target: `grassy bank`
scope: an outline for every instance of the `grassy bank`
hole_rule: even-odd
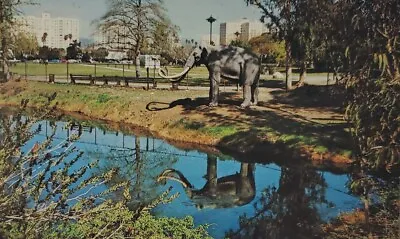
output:
[[[255,157],[247,160],[266,162],[276,160],[275,156],[286,157],[300,156],[311,159],[315,162],[330,163],[350,163],[351,146],[350,138],[343,125],[334,121],[338,114],[328,107],[326,109],[311,107],[307,109],[297,110],[278,102],[273,104],[263,101],[259,106],[244,110],[239,108],[241,101],[241,93],[233,91],[221,92],[220,107],[212,108],[207,107],[208,97],[208,90],[182,90],[178,91],[160,90],[148,90],[127,88],[53,84],[20,81],[22,82],[10,82],[0,85],[0,104],[17,106],[24,99],[30,99],[30,106],[39,107],[56,91],[56,100],[58,109],[70,112],[77,112],[95,118],[107,120],[124,124],[131,124],[144,127],[161,137],[166,139],[197,144],[219,146],[228,150],[243,153],[255,153]],[[260,95],[260,99],[267,99],[272,96],[268,89],[263,88]],[[318,120],[311,121],[307,116],[315,116]],[[321,117],[332,120],[320,120]]]

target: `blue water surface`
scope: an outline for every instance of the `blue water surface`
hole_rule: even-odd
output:
[[[349,211],[361,205],[359,199],[349,193],[346,185],[349,179],[346,174],[337,174],[319,171],[307,166],[297,165],[293,167],[285,166],[281,167],[274,163],[264,164],[255,162],[249,163],[240,162],[231,156],[222,154],[211,155],[199,150],[182,150],[162,140],[145,136],[136,136],[130,133],[107,130],[107,126],[97,127],[90,126],[90,122],[80,129],[77,125],[66,127],[66,122],[57,121],[57,128],[53,145],[63,142],[73,134],[81,134],[79,140],[75,144],[77,149],[84,152],[83,156],[71,171],[98,159],[98,166],[90,171],[89,174],[101,173],[113,167],[119,168],[118,177],[122,180],[130,180],[132,185],[132,206],[137,202],[147,202],[152,200],[172,186],[172,194],[179,193],[179,197],[169,204],[159,206],[152,211],[155,215],[181,218],[189,215],[193,217],[196,225],[205,224],[210,225],[208,229],[211,235],[216,238],[223,238],[228,231],[252,235],[254,229],[259,225],[268,225],[272,230],[283,231],[292,230],[294,234],[299,233],[299,224],[304,223],[316,224],[336,217],[339,213]],[[196,189],[203,189],[196,200],[188,196],[188,192],[180,181],[172,179],[183,179],[176,173],[169,173],[170,178],[157,183],[157,179],[166,169],[172,169],[181,173],[193,187],[192,192]],[[45,121],[37,123],[42,125],[40,133],[27,143],[22,149],[26,151],[33,147],[35,142],[42,142],[51,132],[50,122]],[[245,190],[249,199],[235,205],[235,199],[240,192],[240,188]],[[106,189],[111,185],[103,185],[92,192],[95,193]],[[241,167],[252,169],[242,178]],[[249,225],[239,223],[239,217],[245,216]],[[213,193],[210,185],[217,185],[217,191]],[[212,181],[215,177],[221,180]],[[228,181],[234,177],[236,181]],[[208,171],[208,166],[213,169]],[[119,200],[117,195],[114,200]]]

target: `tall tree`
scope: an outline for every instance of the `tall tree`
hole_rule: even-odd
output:
[[[8,61],[7,54],[11,48],[11,44],[10,40],[12,32],[13,27],[12,27],[15,23],[15,18],[14,20],[15,15],[19,13],[18,8],[23,5],[28,4],[34,4],[29,0],[0,0],[0,33],[1,55],[1,59],[0,63],[2,72],[0,76],[0,81],[6,81],[10,78]]]
[[[287,89],[292,88],[291,78],[292,64],[295,59],[300,67],[300,76],[298,86],[304,85],[307,63],[311,58],[317,48],[318,29],[319,30],[324,28],[320,21],[330,13],[325,9],[333,2],[329,0],[246,0],[247,4],[251,4],[256,6],[262,10],[262,15],[261,20],[266,23],[275,37],[284,41],[286,57],[285,63],[286,67],[286,85]]]
[[[163,5],[163,0],[111,0],[108,4],[108,10],[106,14],[99,19],[98,24],[101,31],[105,32],[114,33],[117,39],[111,39],[111,43],[117,43],[119,39],[123,38],[126,45],[135,52],[135,57],[137,58],[146,45],[156,42],[155,35],[160,25],[165,28],[171,26],[170,21],[166,15],[166,11]],[[136,61],[137,68],[140,67],[138,59]]]
[[[80,59],[82,54],[81,46],[81,42],[79,42],[76,40],[74,40],[67,49],[67,59]]]
[[[286,89],[290,89],[292,85],[291,81],[292,65],[292,47],[291,42],[293,41],[295,34],[294,35],[295,11],[295,0],[245,0],[248,5],[251,4],[256,6],[261,9],[262,13],[261,21],[267,24],[273,34],[280,40],[284,40],[285,44],[286,60],[285,59],[286,77]]]
[[[47,41],[48,33],[46,32],[44,32],[41,38],[42,44],[42,46],[46,46],[45,45]]]

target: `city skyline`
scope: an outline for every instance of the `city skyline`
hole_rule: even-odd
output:
[[[194,39],[198,41],[206,34],[209,34],[209,24],[206,20],[211,14],[217,19],[213,26],[214,32],[219,32],[219,25],[224,22],[233,21],[244,18],[254,21],[256,21],[260,18],[260,14],[259,10],[253,7],[246,7],[244,1],[239,0],[235,1],[219,0],[204,0],[201,5],[195,0],[168,0],[164,5],[173,24],[175,24],[180,27],[179,35],[181,39]],[[102,16],[107,10],[106,0],[97,0],[85,1],[71,0],[67,1],[63,0],[40,0],[41,5],[35,6],[27,6],[22,9],[23,14],[37,17],[46,12],[54,16],[65,18],[77,18],[80,22],[80,37],[94,39],[95,27],[94,21]],[[191,10],[196,6],[196,11]]]
[[[20,26],[22,32],[35,36],[39,45],[42,46],[47,46],[51,48],[62,48],[66,49],[73,40],[80,41],[80,26],[79,19],[58,17],[53,17],[48,13],[42,13],[40,17],[34,16],[18,16],[17,20]],[[44,38],[45,33],[48,35]]]

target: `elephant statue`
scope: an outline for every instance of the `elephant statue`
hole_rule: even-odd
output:
[[[211,208],[228,208],[245,205],[249,203],[254,199],[255,195],[254,164],[242,163],[240,172],[220,178],[217,178],[217,161],[216,157],[208,156],[207,163],[207,173],[206,178],[207,182],[203,188],[199,189],[195,189],[193,186],[180,171],[173,169],[167,169],[163,171],[157,179],[158,182],[165,182],[166,179],[177,181],[182,184],[187,195],[196,206],[198,209]]]
[[[209,96],[210,101],[209,106],[217,106],[218,104],[219,85],[221,81],[221,77],[226,79],[235,81],[243,87],[244,100],[240,107],[245,108],[251,105],[257,105],[258,101],[258,86],[261,70],[261,62],[259,57],[254,53],[250,51],[239,47],[229,46],[226,47],[222,46],[217,47],[211,46],[204,47],[200,46],[194,48],[187,59],[183,71],[177,75],[168,76],[163,69],[159,68],[159,75],[163,78],[168,79],[173,82],[178,82],[185,78],[185,76],[194,66],[198,66],[202,64],[206,66],[209,72],[210,89]]]

